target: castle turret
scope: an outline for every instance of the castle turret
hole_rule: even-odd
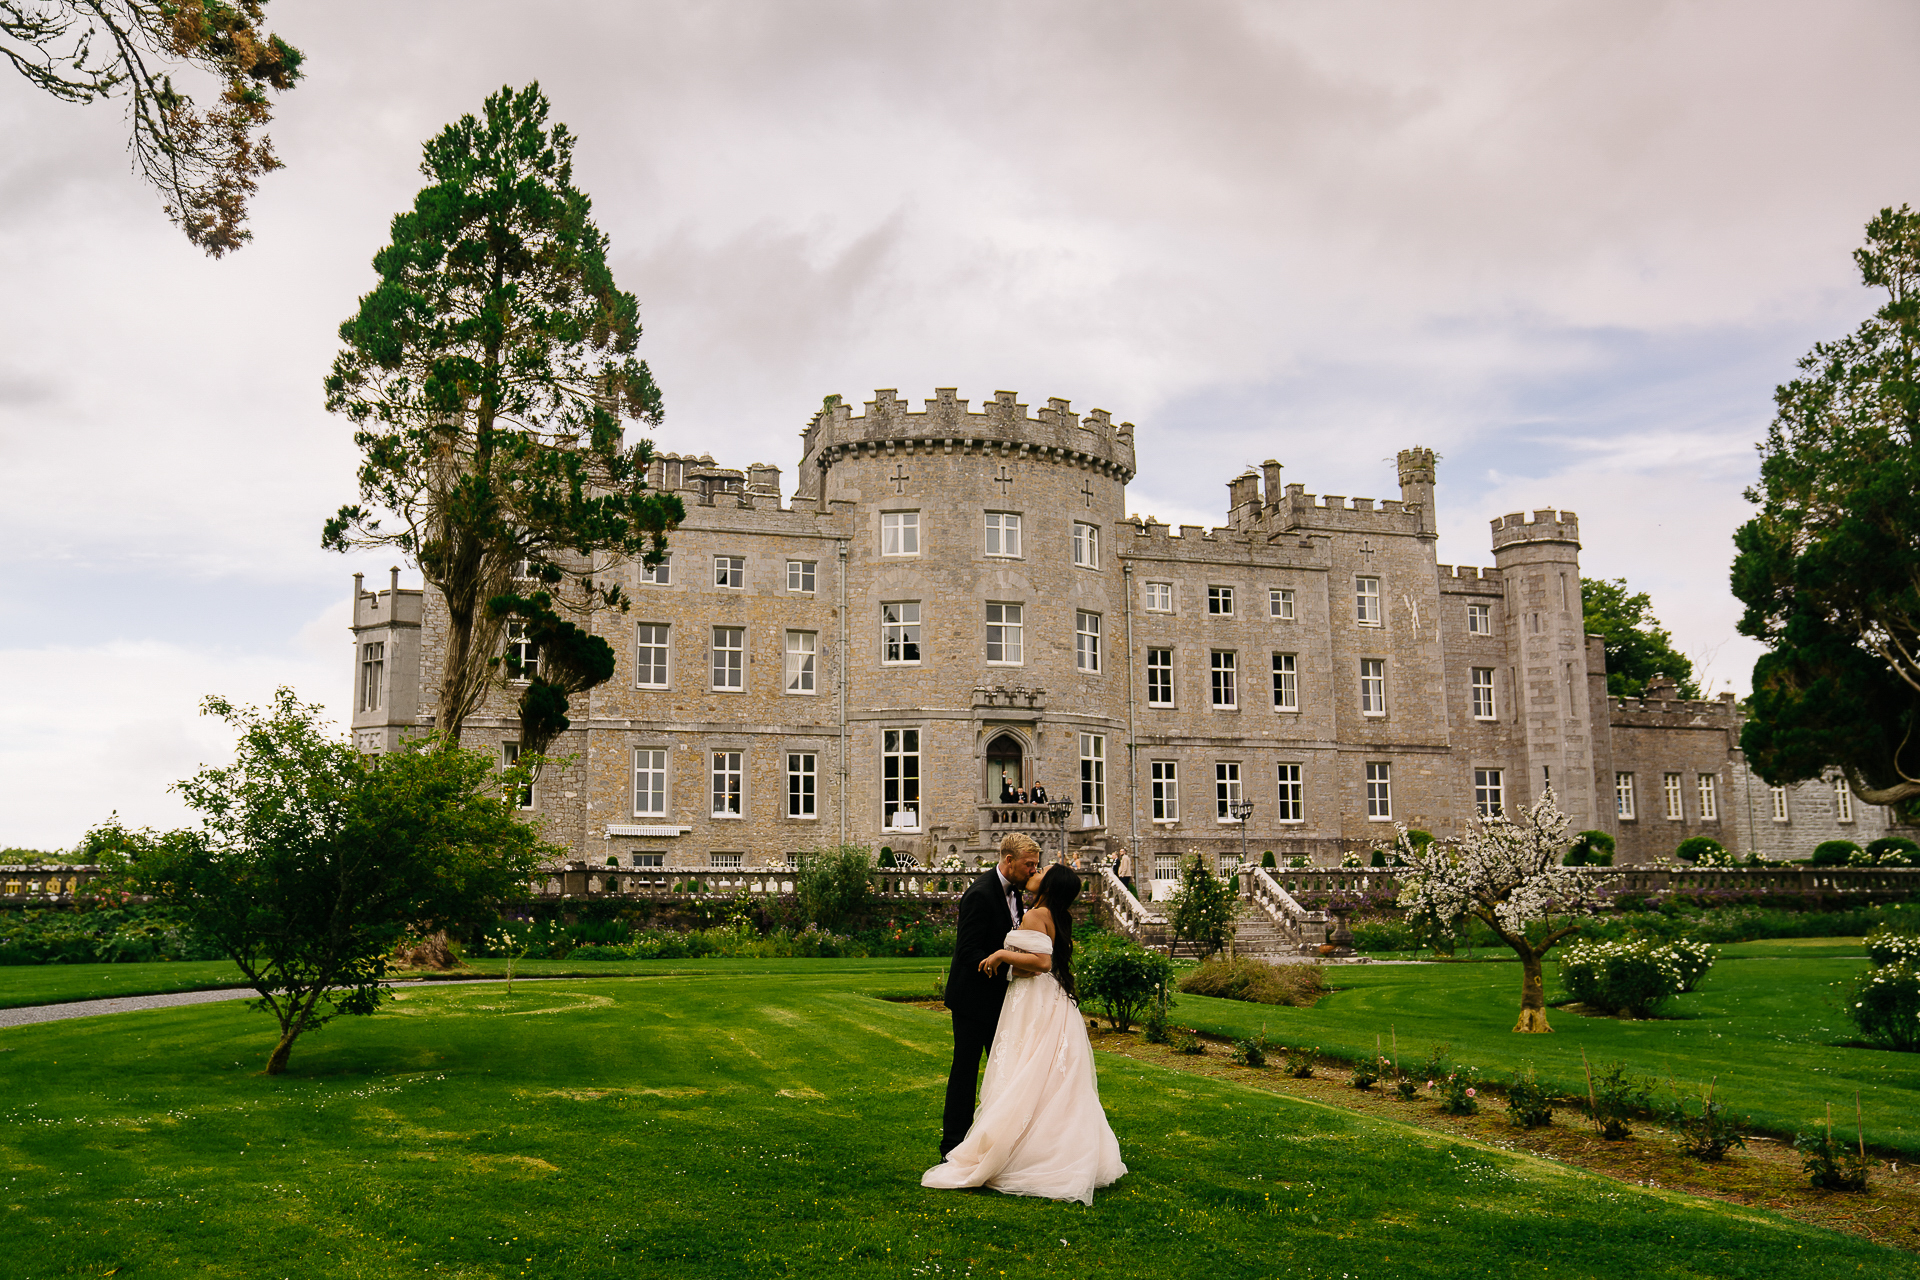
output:
[[[352,624],[355,648],[355,683],[351,724],[355,748],[374,755],[396,749],[404,735],[416,730],[421,690],[421,632],[423,613],[422,590],[400,588],[398,566],[390,570],[390,585],[386,591],[366,592],[361,573],[354,574]]]
[[[1228,520],[1231,527],[1241,529],[1249,527],[1258,519],[1260,512],[1260,477],[1251,469],[1226,482],[1229,489],[1229,509]]]
[[[1587,649],[1580,586],[1578,523],[1574,512],[1535,511],[1530,520],[1518,512],[1491,521],[1495,562],[1506,583],[1509,664],[1524,738],[1525,778],[1510,790],[1513,803],[1530,803],[1550,784],[1560,809],[1581,829],[1594,826],[1594,731],[1588,693]],[[1407,470],[1406,454],[1402,454],[1403,477]]]
[[[1413,510],[1417,503],[1420,516],[1421,537],[1437,538],[1437,525],[1434,501],[1436,474],[1436,455],[1432,449],[1417,446],[1399,451],[1397,458],[1402,501],[1407,510]]]

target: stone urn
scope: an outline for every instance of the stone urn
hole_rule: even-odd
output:
[[[1333,922],[1328,932],[1328,942],[1332,949],[1331,954],[1337,957],[1351,956],[1354,951],[1352,934],[1349,927],[1348,918],[1356,908],[1354,904],[1337,900],[1329,903],[1326,909]]]

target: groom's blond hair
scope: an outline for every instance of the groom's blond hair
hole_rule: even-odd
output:
[[[1015,832],[1004,836],[999,846],[999,857],[1001,861],[1030,850],[1037,854],[1041,852],[1040,847],[1036,841],[1026,834]]]

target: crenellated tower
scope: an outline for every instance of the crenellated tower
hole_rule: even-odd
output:
[[[1594,793],[1594,730],[1588,684],[1588,656],[1580,582],[1578,519],[1574,512],[1544,509],[1531,514],[1511,513],[1491,521],[1494,561],[1505,582],[1509,686],[1516,694],[1526,777],[1511,792],[1510,804],[1532,803],[1550,783],[1560,809],[1572,819],[1576,830],[1594,827],[1597,814]]]

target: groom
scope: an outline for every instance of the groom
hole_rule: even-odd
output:
[[[1002,974],[987,976],[980,973],[980,964],[1003,944],[1006,933],[1019,924],[1023,909],[1022,890],[1040,864],[1040,850],[1034,839],[1016,832],[1002,839],[997,867],[981,875],[964,893],[959,906],[956,944],[944,996],[953,1020],[954,1055],[946,1094],[940,1152],[943,1157],[963,1140],[972,1123],[981,1055],[991,1045],[1008,985]]]

